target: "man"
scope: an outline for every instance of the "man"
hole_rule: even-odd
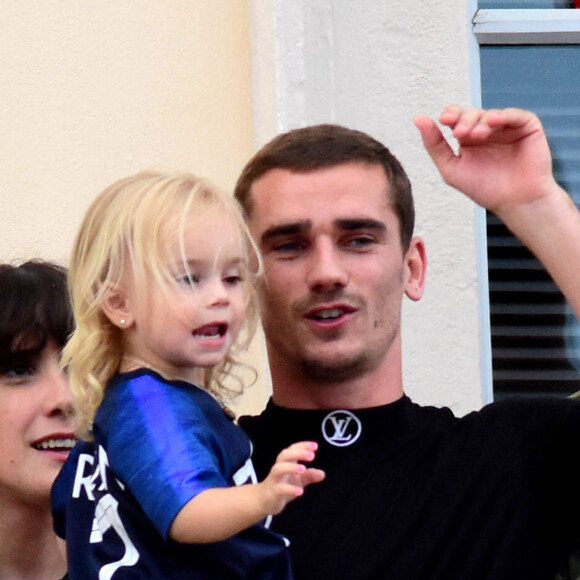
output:
[[[296,580],[348,579],[511,580],[553,578],[561,561],[578,539],[580,508],[573,498],[580,470],[573,459],[580,440],[580,405],[560,399],[502,402],[458,420],[449,410],[419,407],[403,394],[400,320],[403,295],[418,301],[423,293],[426,263],[424,242],[413,235],[414,215],[410,184],[401,166],[385,147],[364,133],[325,124],[283,134],[262,148],[246,166],[236,186],[236,196],[243,205],[251,231],[264,255],[264,274],[261,286],[264,325],[273,384],[273,397],[262,415],[240,421],[255,444],[254,462],[262,477],[280,449],[297,440],[317,440],[320,445],[316,465],[326,471],[326,480],[274,519],[273,528],[289,536]],[[552,176],[549,149],[539,120],[523,110],[485,111],[449,106],[439,120],[451,129],[461,148],[456,156],[435,123],[425,116],[414,119],[424,144],[445,180],[497,214],[544,263],[578,313],[580,309],[580,214]]]

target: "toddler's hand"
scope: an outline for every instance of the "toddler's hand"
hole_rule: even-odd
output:
[[[318,443],[306,441],[296,443],[282,450],[277,457],[276,461],[266,479],[259,484],[263,489],[266,508],[268,513],[273,515],[281,512],[287,503],[302,495],[306,486],[324,480],[325,474],[322,470],[305,466],[302,462],[311,462],[315,457],[315,453],[318,448]]]

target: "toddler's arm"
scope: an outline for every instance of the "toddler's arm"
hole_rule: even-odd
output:
[[[269,474],[262,482],[234,487],[207,489],[188,502],[177,515],[170,529],[169,535],[173,540],[184,543],[205,543],[223,540],[262,520],[269,515],[280,513],[287,503],[303,494],[304,488],[310,484],[324,480],[324,472],[318,469],[306,467],[302,462],[309,462],[314,459],[317,444],[313,442],[298,442],[283,450],[278,456]]]

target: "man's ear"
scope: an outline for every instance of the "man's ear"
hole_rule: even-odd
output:
[[[424,241],[418,237],[414,237],[410,243],[409,248],[405,254],[405,293],[410,300],[417,301],[421,299],[424,291],[426,270],[427,266],[427,259]]]
[[[122,286],[118,284],[110,284],[105,291],[101,303],[101,308],[104,313],[112,324],[120,328],[125,329],[133,325],[134,319],[128,298]]]

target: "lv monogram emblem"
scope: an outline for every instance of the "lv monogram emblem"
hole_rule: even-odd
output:
[[[335,446],[342,447],[352,445],[359,437],[362,431],[362,426],[360,420],[352,412],[344,410],[338,410],[330,413],[325,417],[322,423],[322,433],[327,442]]]

